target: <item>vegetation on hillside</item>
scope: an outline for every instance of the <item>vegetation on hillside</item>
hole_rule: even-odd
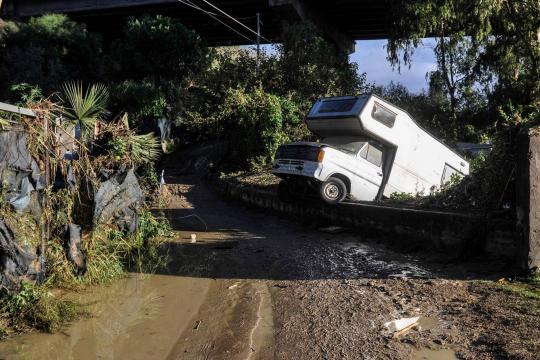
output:
[[[122,34],[106,44],[96,35],[62,15],[46,15],[24,24],[8,22],[0,26],[0,60],[1,96],[7,99],[20,95],[24,84],[34,86],[34,94],[49,94],[58,90],[65,79],[75,79],[86,83],[97,81],[107,84],[110,90],[110,109],[114,113],[129,112],[129,127],[146,131],[154,130],[159,120],[167,130],[165,134],[178,138],[174,145],[235,138],[243,141],[231,145],[219,170],[224,171],[257,169],[271,161],[276,146],[285,141],[307,139],[311,136],[301,120],[317,97],[375,92],[409,111],[420,124],[451,145],[457,141],[483,142],[490,141],[501,147],[486,163],[497,163],[496,156],[508,150],[499,132],[521,124],[508,125],[504,115],[535,122],[539,98],[539,4],[533,0],[469,1],[423,0],[414,2],[394,1],[391,32],[388,44],[388,59],[397,68],[410,65],[413,53],[425,37],[434,37],[437,69],[427,74],[429,88],[420,93],[412,93],[399,83],[377,88],[367,83],[365,74],[310,24],[286,24],[283,28],[282,43],[258,58],[250,48],[209,48],[202,38],[176,20],[163,16],[141,16],[128,19]],[[502,167],[493,179],[508,179],[507,167]],[[84,65],[72,58],[73,54],[85,54]],[[38,56],[43,53],[51,54],[46,60]],[[7,71],[25,66],[26,71]],[[31,46],[23,47],[26,38]]]
[[[105,174],[123,173],[158,160],[159,143],[152,134],[136,134],[129,126],[126,114],[117,121],[104,121],[107,93],[105,86],[94,85],[84,89],[80,83],[69,83],[62,87],[66,90],[58,99],[65,99],[56,103],[48,100],[26,104],[41,115],[36,118],[16,117],[10,119],[3,130],[26,133],[29,151],[45,176],[49,176],[46,187],[33,197],[35,204],[26,212],[18,214],[5,198],[12,190],[10,184],[0,184],[0,219],[5,223],[20,246],[34,252],[43,263],[31,265],[39,275],[34,284],[24,280],[17,285],[3,288],[0,303],[0,332],[5,335],[12,331],[23,331],[33,328],[49,331],[54,331],[78,316],[86,314],[83,306],[55,294],[58,288],[77,288],[85,285],[106,283],[122,276],[129,270],[150,272],[163,265],[166,259],[159,249],[164,237],[169,234],[168,222],[154,216],[143,202],[133,209],[137,226],[133,230],[114,218],[103,220],[95,217],[96,195],[106,179]],[[79,224],[82,236],[80,244],[67,245],[67,224]],[[71,138],[77,153],[77,160],[65,160],[63,139]],[[74,126],[81,126],[81,139],[73,137]],[[60,115],[65,116],[62,124],[53,120]],[[146,194],[150,195],[152,188],[146,188]],[[40,209],[38,217],[33,209]],[[80,246],[79,253],[73,250]]]

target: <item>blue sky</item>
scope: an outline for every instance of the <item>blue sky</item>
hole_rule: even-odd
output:
[[[392,81],[396,83],[400,83],[407,87],[410,91],[418,92],[427,87],[426,73],[436,69],[435,57],[433,51],[434,41],[430,39],[425,39],[423,45],[416,50],[412,58],[412,64],[410,68],[406,66],[402,66],[401,73],[396,70],[394,71],[386,59],[386,40],[356,41],[356,51],[351,56],[351,61],[358,62],[359,72],[367,72],[367,81],[376,83],[378,85],[386,85]]]
[[[366,73],[368,82],[374,83],[377,85],[388,85],[391,81],[402,84],[413,92],[420,92],[423,88],[427,89],[426,73],[436,69],[435,57],[433,51],[435,44],[434,39],[424,39],[423,44],[416,49],[412,57],[412,63],[410,68],[407,66],[402,66],[401,71],[393,70],[390,64],[386,59],[386,40],[365,40],[356,42],[356,51],[350,56],[350,60],[358,63],[358,69],[360,73]],[[269,45],[262,45],[263,49],[271,54],[275,50]]]

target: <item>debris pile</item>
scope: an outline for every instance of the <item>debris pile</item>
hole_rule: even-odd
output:
[[[34,107],[35,117],[21,115],[17,121],[9,121],[0,128],[0,285],[7,289],[17,289],[21,280],[40,281],[52,274],[58,279],[79,277],[87,273],[91,259],[102,257],[101,263],[119,259],[137,247],[144,246],[147,242],[138,231],[141,212],[146,211],[145,205],[146,195],[141,187],[136,171],[138,167],[155,160],[158,155],[159,142],[150,135],[138,135],[130,129],[126,114],[117,121],[100,123],[92,135],[81,125],[79,129],[88,133],[77,135],[77,127],[61,118],[63,110],[53,103],[45,101]],[[97,270],[97,260],[90,276],[108,276],[103,269]],[[158,226],[155,222],[147,221],[145,226]],[[145,229],[146,233],[156,233]]]

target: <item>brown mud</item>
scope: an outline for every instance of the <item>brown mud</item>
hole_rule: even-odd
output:
[[[167,207],[164,211],[179,236],[167,245],[172,261],[168,268],[141,281],[132,290],[124,283],[134,281],[133,277],[107,288],[107,295],[94,297],[97,308],[105,308],[93,318],[76,322],[63,333],[53,335],[33,334],[16,337],[0,345],[0,358],[57,359],[270,359],[536,359],[540,351],[539,302],[501,291],[492,280],[501,277],[501,270],[482,262],[456,263],[425,253],[398,254],[374,239],[365,239],[352,232],[330,233],[319,230],[329,224],[300,224],[291,219],[284,219],[224,201],[197,178],[173,177],[164,191]],[[400,318],[422,316],[419,326],[397,337],[384,327],[384,323]],[[192,242],[190,234],[196,234],[196,242]]]
[[[210,281],[206,279],[160,275],[130,274],[127,278],[120,280],[109,286],[94,287],[72,297],[87,305],[92,317],[77,321],[63,331],[53,334],[33,333],[21,335],[0,343],[0,359],[134,359],[162,359],[166,357],[178,334],[191,324],[191,319],[197,312],[206,295]]]

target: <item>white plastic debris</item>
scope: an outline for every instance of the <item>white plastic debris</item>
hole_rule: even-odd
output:
[[[412,318],[404,318],[390,321],[384,324],[390,331],[394,332],[398,332],[419,322],[420,317],[414,317]]]
[[[196,243],[197,239],[197,238],[196,234],[191,234],[191,243]]]

